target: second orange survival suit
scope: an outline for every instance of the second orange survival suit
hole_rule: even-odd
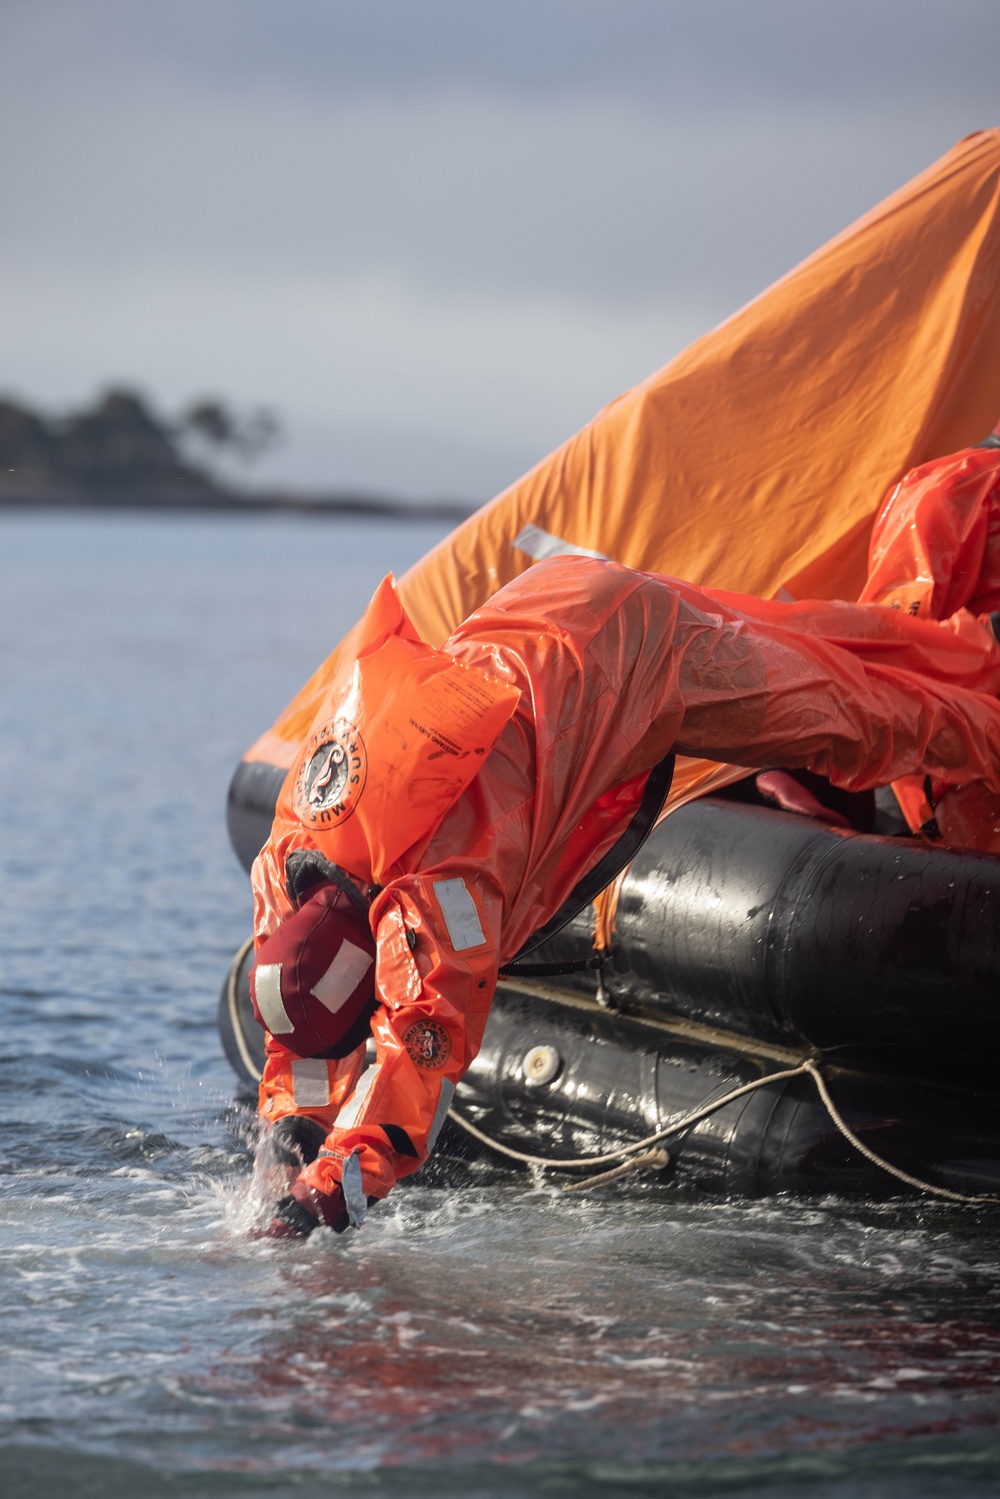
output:
[[[964,608],[977,615],[1000,609],[1000,447],[986,444],[933,460],[910,471],[887,495],[876,517],[870,541],[868,578],[859,599],[899,609],[917,617],[941,620]],[[923,778],[907,778],[893,784],[897,798],[913,832],[932,829],[949,845],[1000,854],[1000,797],[985,784],[975,781],[959,788],[940,785],[926,787]]]
[[[563,903],[579,879],[614,846],[637,812],[652,769],[671,750],[754,766],[806,767],[851,790],[878,786],[915,772],[953,783],[982,779],[1000,792],[1000,646],[967,612],[942,625],[883,608],[834,602],[783,604],[716,592],[584,557],[558,557],[534,566],[474,612],[438,652],[420,643],[387,579],[351,638],[354,665],[335,679],[279,797],[272,835],[254,865],[255,926],[258,943],[294,911],[284,868],[291,852],[313,848],[348,871],[361,887],[378,887],[369,913],[376,944],[375,1063],[366,1069],[363,1046],[341,1060],[297,1057],[269,1035],[259,1106],[265,1124],[294,1113],[313,1118],[327,1131],[325,1147],[300,1178],[317,1193],[336,1190],[346,1158],[357,1155],[365,1194],[380,1197],[428,1157],[458,1082],[479,1048],[499,969]],[[335,767],[338,801],[304,795],[319,775],[332,785]],[[454,683],[452,723],[434,716],[448,680]]]

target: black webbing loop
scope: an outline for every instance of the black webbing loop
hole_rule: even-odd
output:
[[[595,970],[601,968],[606,960],[606,954],[598,953],[593,958],[570,960],[563,962],[548,962],[532,963],[512,962],[499,969],[499,978],[517,977],[530,978],[540,978],[564,976],[589,970]]]

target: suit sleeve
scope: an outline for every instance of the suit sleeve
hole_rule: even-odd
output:
[[[358,1155],[364,1191],[370,1197],[384,1197],[397,1180],[421,1167],[432,1151],[459,1081],[478,1052],[496,985],[502,894],[481,867],[458,863],[397,881],[382,893],[371,912],[377,940],[376,986],[380,1004],[372,1023],[377,1055],[340,1110],[317,1160],[302,1175],[313,1189],[328,1193],[340,1180],[345,1159]]]

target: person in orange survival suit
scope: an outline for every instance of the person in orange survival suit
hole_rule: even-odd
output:
[[[888,493],[875,520],[869,547],[869,574],[859,601],[884,605],[921,618],[944,620],[964,609],[981,616],[1000,610],[1000,436],[994,434],[984,443],[927,463],[911,471]],[[948,845],[1000,854],[1000,798],[982,781],[956,787],[922,777],[908,777],[893,783],[899,805],[912,831],[940,838]]]
[[[293,1179],[266,1233],[285,1237],[362,1222],[367,1206],[427,1159],[458,1082],[480,1045],[499,969],[569,900],[584,871],[611,877],[656,815],[665,792],[663,763],[672,750],[749,765],[806,767],[851,790],[884,784],[906,773],[928,773],[956,783],[979,777],[1000,789],[1000,646],[966,613],[943,625],[877,607],[840,603],[779,604],[713,592],[584,557],[558,557],[535,566],[471,615],[438,653],[418,641],[387,579],[351,638],[352,664],[334,684],[279,798],[272,834],[253,867],[257,952],[251,983],[258,1015],[269,1033],[259,1104],[265,1131],[259,1155]],[[371,1031],[377,1058],[366,1071],[361,1040]]]

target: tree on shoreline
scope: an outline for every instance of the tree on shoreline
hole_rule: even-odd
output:
[[[0,489],[38,491],[54,487],[69,487],[87,492],[185,488],[208,493],[224,486],[213,468],[216,460],[232,457],[249,464],[280,439],[280,427],[274,415],[263,409],[241,417],[219,400],[206,398],[191,404],[175,422],[164,421],[140,393],[124,386],[108,389],[89,406],[60,417],[49,417],[11,399],[0,399]]]

